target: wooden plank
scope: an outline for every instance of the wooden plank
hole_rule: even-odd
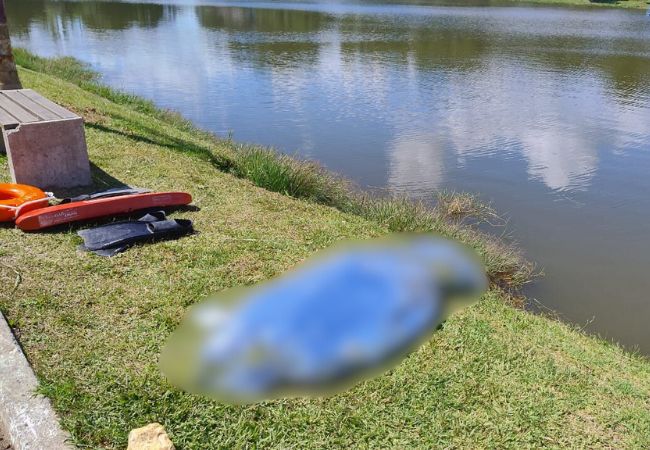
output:
[[[0,107],[14,117],[21,123],[28,123],[35,122],[39,121],[39,117],[31,113],[10,99],[6,94],[6,92],[1,92],[0,99]]]
[[[16,90],[12,91],[5,91],[4,93],[8,98],[38,117],[43,120],[54,120],[61,119],[60,116],[34,101],[28,97],[20,90]]]
[[[1,107],[0,108],[0,123],[3,128],[6,127],[13,127],[19,124],[19,121],[11,115]]]
[[[47,109],[51,111],[59,116],[63,119],[72,119],[79,118],[79,116],[59,105],[42,96],[36,92],[30,89],[25,89],[20,92],[30,99]]]

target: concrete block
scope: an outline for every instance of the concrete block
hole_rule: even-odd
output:
[[[0,122],[3,132],[3,141],[8,157],[11,176],[14,182],[36,186],[43,189],[68,188],[91,184],[91,177],[83,124],[83,119],[75,114],[28,89],[9,91],[0,91]]]
[[[62,188],[68,188],[87,185],[91,183],[90,167],[87,152],[82,118],[49,122],[39,122],[23,124],[16,128],[5,132],[4,137],[12,180],[16,183],[32,185],[43,189]]]

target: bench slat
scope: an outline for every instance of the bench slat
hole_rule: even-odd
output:
[[[19,121],[11,115],[1,107],[0,108],[0,124],[4,127],[13,127],[19,124]]]
[[[6,91],[4,94],[22,107],[43,120],[53,120],[62,119],[59,115],[39,104],[25,95],[22,91]]]
[[[21,91],[25,96],[47,109],[53,112],[58,115],[63,119],[74,119],[80,117],[63,107],[57,104],[42,96],[36,92],[30,89],[25,89]]]
[[[12,91],[4,91],[0,93],[0,107],[12,116],[17,119],[19,123],[29,123],[39,121],[39,117],[29,112],[24,108],[19,105],[8,96],[7,93]]]

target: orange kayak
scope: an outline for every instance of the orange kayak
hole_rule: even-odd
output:
[[[35,187],[27,185],[10,183],[4,183],[0,185],[0,222],[14,221],[20,215],[38,208],[47,207],[49,199],[46,193]]]
[[[138,210],[179,206],[190,204],[192,200],[191,194],[180,192],[164,192],[160,193],[144,193],[79,201],[38,209],[20,215],[16,221],[17,227],[24,231],[35,231],[55,226],[73,222],[130,213]]]

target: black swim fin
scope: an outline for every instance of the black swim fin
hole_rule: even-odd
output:
[[[112,256],[123,251],[133,244],[161,239],[176,238],[193,232],[192,221],[180,219],[167,220],[164,211],[152,212],[136,220],[116,222],[90,229],[80,230],[77,234],[84,239],[84,244],[79,247],[83,250],[91,251],[101,256]]]

